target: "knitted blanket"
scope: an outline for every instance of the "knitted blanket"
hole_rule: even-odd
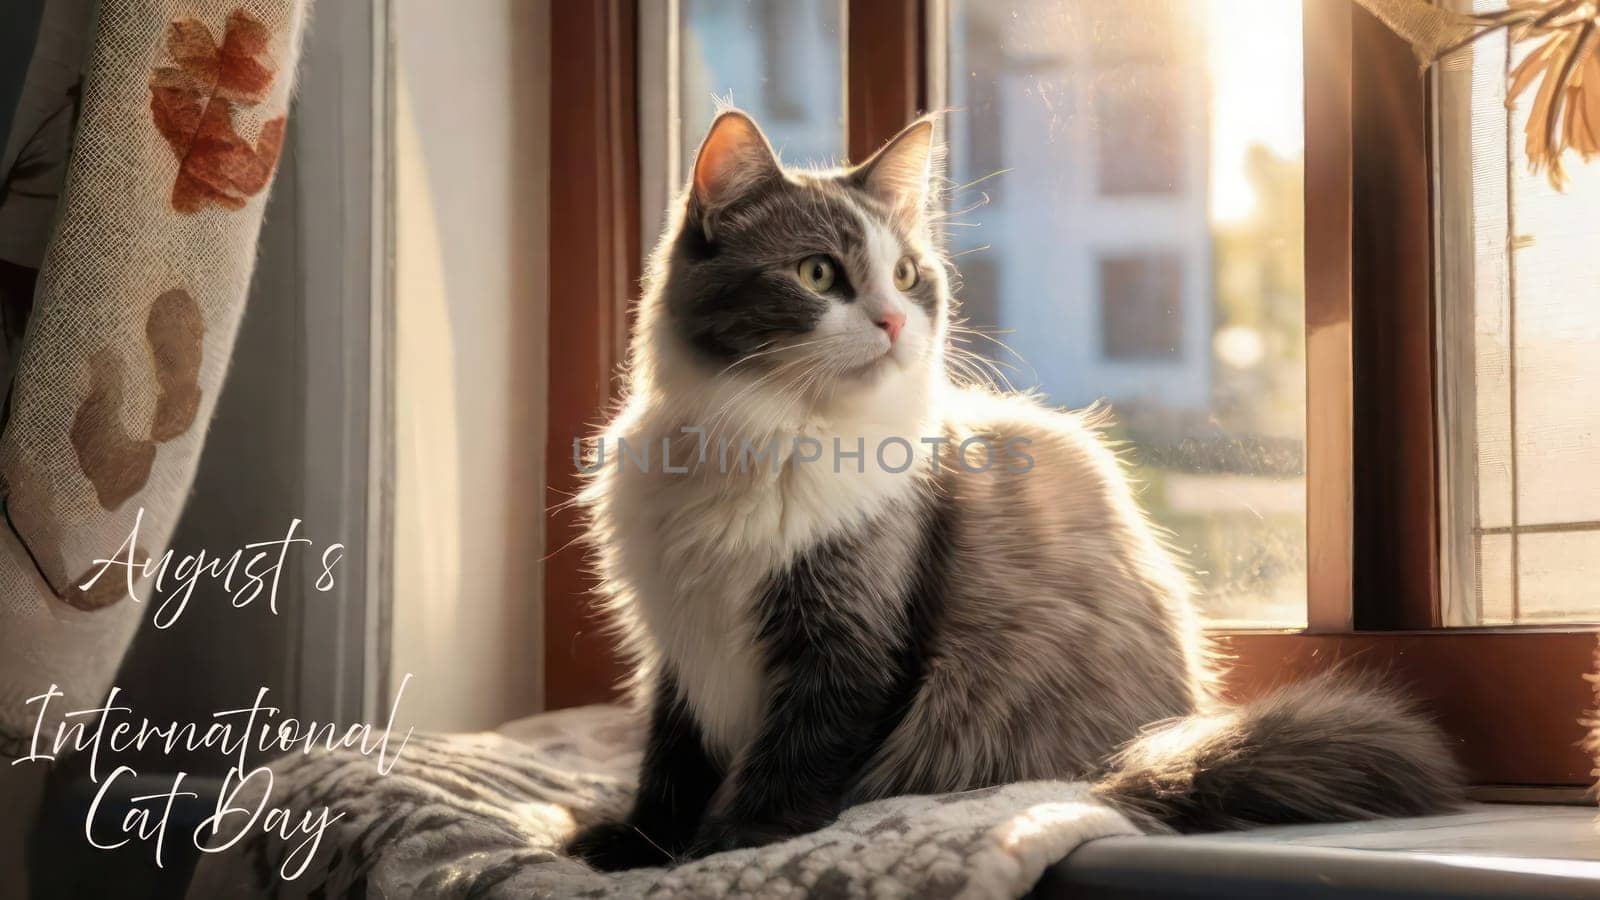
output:
[[[303,836],[254,836],[202,860],[188,895],[193,899],[286,897],[456,898],[621,897],[1015,898],[1025,894],[1048,867],[1088,839],[1138,832],[1124,817],[1090,798],[1086,784],[1031,782],[948,795],[892,798],[849,809],[832,826],[770,846],[723,853],[671,867],[603,875],[560,853],[560,844],[580,825],[618,817],[626,809],[640,755],[643,731],[627,713],[615,707],[597,706],[538,715],[488,734],[411,737],[394,769],[381,776],[367,756],[332,754],[290,757],[276,764],[272,803],[307,809],[326,807],[339,814],[313,853],[306,852]]]

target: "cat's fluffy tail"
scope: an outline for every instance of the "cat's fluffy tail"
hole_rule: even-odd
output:
[[[1284,687],[1256,701],[1231,710],[1160,723],[1122,749],[1112,761],[1112,771],[1095,787],[1098,795],[1134,817],[1182,832],[1230,830],[1260,825],[1344,821],[1429,814],[1459,805],[1464,780],[1441,731],[1415,709],[1414,705],[1376,679],[1337,673]]]

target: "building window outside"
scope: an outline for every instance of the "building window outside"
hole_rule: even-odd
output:
[[[1148,253],[1146,254],[1103,256],[1098,261],[1098,298],[1101,324],[1100,340],[1102,354],[1107,360],[1142,362],[1181,360],[1183,353],[1182,258],[1174,253]]]

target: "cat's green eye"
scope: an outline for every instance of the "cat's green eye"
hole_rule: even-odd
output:
[[[834,287],[837,277],[835,264],[829,257],[822,255],[813,255],[801,261],[798,268],[798,278],[808,288],[817,292],[825,292]]]
[[[896,263],[893,273],[895,287],[902,292],[908,290],[917,284],[919,277],[918,269],[915,260],[910,256],[904,256]]]

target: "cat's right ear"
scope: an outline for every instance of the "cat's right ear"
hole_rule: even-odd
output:
[[[717,213],[753,188],[769,179],[781,176],[781,167],[770,145],[752,118],[740,111],[730,109],[722,112],[714,119],[697,155],[691,185],[691,212],[697,215],[708,239],[711,238]]]

